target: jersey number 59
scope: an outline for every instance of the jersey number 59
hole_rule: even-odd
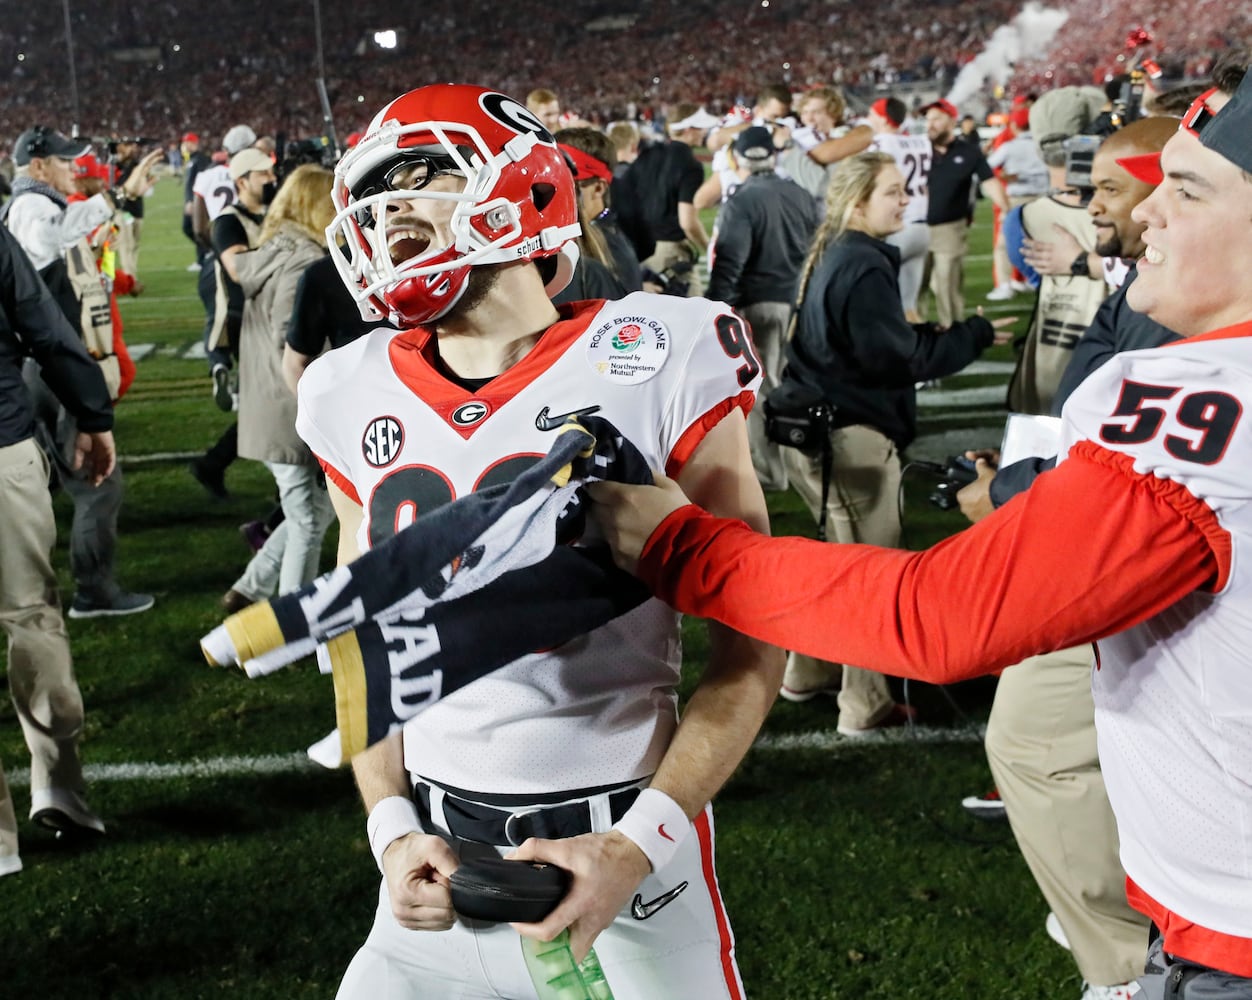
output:
[[[1100,438],[1111,444],[1142,444],[1152,440],[1166,427],[1179,433],[1166,433],[1163,442],[1164,451],[1178,460],[1206,465],[1216,464],[1223,457],[1242,414],[1242,404],[1232,395],[1218,391],[1199,391],[1176,398],[1181,391],[1181,387],[1146,384],[1127,380],[1123,382],[1121,396],[1111,416],[1134,418],[1128,423],[1106,423],[1100,427]]]

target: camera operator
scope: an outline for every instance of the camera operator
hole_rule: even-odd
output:
[[[827,190],[825,218],[818,229],[801,274],[794,335],[787,345],[782,385],[770,396],[785,396],[799,387],[817,392],[834,411],[831,435],[832,490],[825,507],[837,541],[898,546],[900,526],[896,497],[900,479],[899,453],[916,434],[916,382],[957,372],[993,343],[1007,343],[1012,317],[991,322],[979,317],[955,323],[945,332],[930,324],[910,324],[905,318],[898,287],[899,252],[885,238],[900,229],[910,198],[894,158],[886,153],[863,153],[844,160]],[[840,688],[838,730],[851,738],[907,721],[906,709],[896,704],[882,675],[793,653],[789,658],[781,695],[796,702]],[[815,517],[820,519],[822,458],[788,448],[784,457],[788,478]]]
[[[1073,144],[1097,117],[1103,97],[1097,88],[1067,87],[1043,94],[1030,110],[1031,135],[1037,139],[1038,152],[1047,169],[1048,195],[1014,208],[1004,219],[1002,236],[1006,254],[1019,257],[1026,266],[1031,263],[1032,238],[1041,241],[1064,233],[1077,251],[1084,254],[1094,249],[1097,233],[1084,203],[1084,189],[1089,192],[1090,174],[1075,178],[1068,170]],[[1090,278],[1084,258],[1071,269],[1077,254],[1071,254],[1063,272],[1048,274],[1038,281],[1036,305],[1021,347],[1019,359],[1008,390],[1008,408],[1016,413],[1047,414],[1056,384],[1083,332],[1087,328],[1108,291],[1102,277]]]
[[[120,217],[116,221],[118,232],[116,242],[118,263],[122,270],[134,276],[138,276],[137,261],[141,239],[145,211],[144,200],[151,187],[144,190],[137,190],[134,196],[122,196],[118,206]],[[139,166],[141,147],[155,148],[157,144],[149,140],[124,138],[110,145],[110,162],[116,172],[116,184],[123,186]]]

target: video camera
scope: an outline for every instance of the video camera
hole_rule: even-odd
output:
[[[958,506],[956,495],[962,488],[977,479],[976,463],[963,455],[949,457],[944,464],[921,461],[912,464],[941,478],[928,497],[928,501],[940,510],[952,510]]]
[[[152,138],[123,136],[110,138],[99,144],[104,146],[110,160],[116,160],[117,150],[120,145],[132,144],[136,146],[141,154],[163,144],[160,140]]]
[[[328,136],[323,135],[304,139],[289,141],[284,144],[275,171],[280,182],[290,173],[300,166],[306,164],[315,164],[331,168],[335,167],[338,157],[338,152]]]
[[[1118,97],[1114,102],[1111,125],[1116,129],[1136,120],[1142,115],[1142,100],[1147,79],[1158,80],[1162,75],[1161,67],[1152,57],[1138,50],[1150,48],[1154,43],[1154,37],[1143,28],[1135,28],[1128,33],[1125,43],[1125,55],[1131,63]]]
[[[1096,152],[1101,144],[1102,139],[1099,135],[1078,134],[1065,139],[1062,145],[1065,155],[1065,183],[1067,187],[1078,189],[1084,204],[1089,201],[1094,191],[1092,180],[1092,166]]]
[[[643,281],[659,286],[660,294],[682,297],[687,296],[691,280],[691,272],[694,266],[694,262],[688,261],[676,261],[659,272],[655,272],[648,268],[644,268],[642,274]]]

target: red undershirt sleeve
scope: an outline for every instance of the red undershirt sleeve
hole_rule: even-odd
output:
[[[638,573],[662,599],[680,611],[717,620],[764,641],[824,659],[943,684],[995,671],[1033,654],[1092,641],[1142,622],[1198,588],[1221,589],[1230,568],[1230,538],[1210,509],[1176,482],[1134,472],[1130,458],[1083,442],[1060,465],[988,518],[922,553],[758,535],[741,522],[715,518],[690,505],[675,512],[656,529],[641,556]]]

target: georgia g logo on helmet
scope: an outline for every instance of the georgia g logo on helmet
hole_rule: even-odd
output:
[[[499,123],[520,133],[534,134],[539,141],[555,145],[555,139],[535,116],[526,108],[515,100],[501,93],[490,92],[483,95],[480,102],[483,110]]]

